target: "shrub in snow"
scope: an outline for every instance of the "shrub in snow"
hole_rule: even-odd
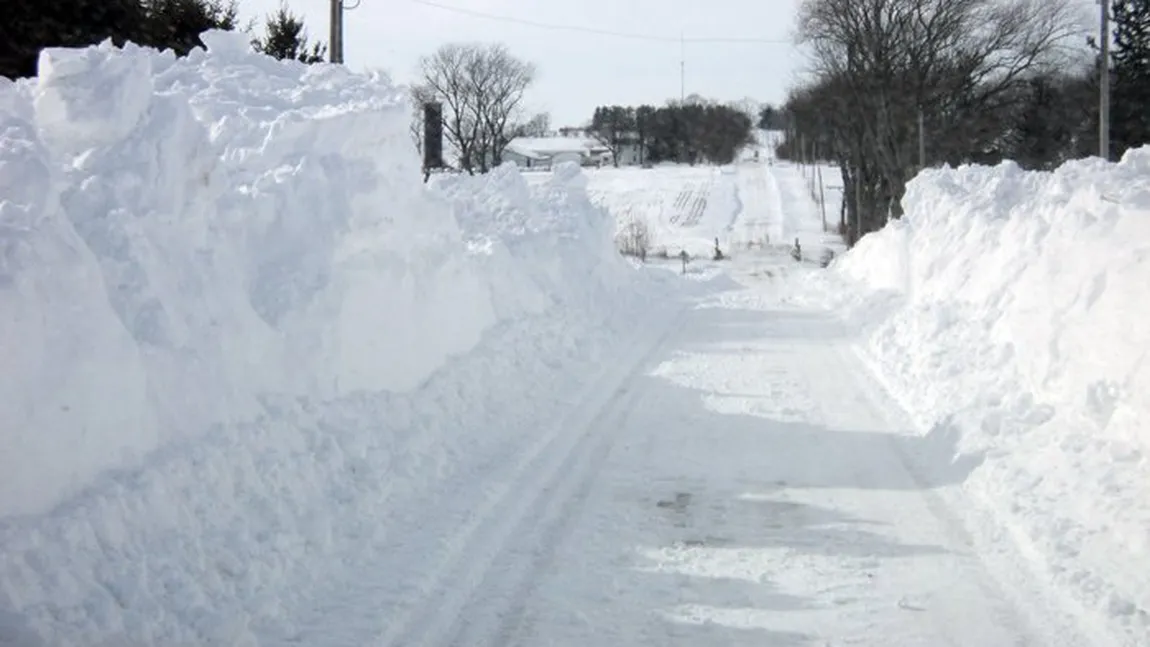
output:
[[[835,252],[831,249],[825,247],[820,257],[820,267],[827,268],[833,261],[835,257]]]
[[[645,220],[633,218],[621,227],[615,238],[617,247],[621,253],[627,256],[633,256],[645,259],[648,253],[651,243],[650,229]]]

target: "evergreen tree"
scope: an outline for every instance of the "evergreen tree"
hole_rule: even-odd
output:
[[[110,37],[118,46],[129,40],[139,41],[144,35],[144,11],[138,0],[5,0],[3,18],[0,22],[0,75],[10,78],[34,76],[40,51],[46,47],[79,47],[96,44]]]
[[[754,123],[750,115],[736,107],[700,100],[673,103],[659,108],[648,106],[631,107],[615,106],[602,106],[596,109],[592,120],[591,133],[608,147],[625,143],[635,143],[640,145],[641,163],[669,161],[694,164],[699,163],[726,164],[732,162],[742,148],[753,140],[752,130]]]
[[[602,106],[595,109],[590,127],[590,133],[605,146],[610,149],[615,165],[618,166],[618,158],[623,145],[633,140],[635,131],[635,110],[631,107],[615,106]]]
[[[204,46],[199,37],[203,32],[211,29],[234,30],[237,26],[238,5],[236,0],[144,0],[144,8],[146,13],[145,34],[142,44],[161,49],[170,49],[180,56],[186,56],[192,49]]]
[[[646,164],[649,160],[649,153],[652,143],[652,137],[654,132],[656,115],[656,108],[649,105],[643,105],[635,108],[635,131],[636,141],[639,151],[639,160],[640,164]]]
[[[783,130],[785,126],[782,111],[772,105],[767,104],[763,107],[759,113],[757,127],[761,129],[770,130]]]
[[[0,74],[10,78],[34,76],[40,51],[46,47],[82,47],[96,44],[110,38],[117,46],[129,41],[142,45],[171,50],[182,56],[196,47],[203,47],[199,34],[209,29],[236,29],[237,0],[5,0],[4,18],[0,23]]]
[[[1111,131],[1114,155],[1119,156],[1128,149],[1150,143],[1150,0],[1114,0],[1112,7],[1114,30],[1114,43],[1112,52],[1113,106]]]
[[[1063,99],[1056,85],[1057,81],[1046,75],[1040,75],[1030,80],[1027,95],[1024,99],[1015,130],[1015,140],[1008,154],[1025,168],[1042,169],[1054,167],[1061,159],[1068,135],[1066,121],[1062,116]]]
[[[318,41],[309,47],[307,33],[302,20],[290,11],[286,4],[282,4],[276,13],[268,16],[266,20],[264,37],[253,42],[253,46],[259,51],[281,60],[290,59],[309,64],[319,63],[325,60],[326,46]]]

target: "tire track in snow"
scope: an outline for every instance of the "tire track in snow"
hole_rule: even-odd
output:
[[[512,625],[470,622],[469,607],[484,619],[507,617],[499,611],[522,609],[534,568],[539,568],[562,526],[582,499],[598,467],[610,449],[609,421],[628,411],[624,405],[636,394],[628,387],[672,336],[686,312],[684,307],[649,342],[638,344],[635,350],[582,393],[576,405],[520,459],[510,478],[500,484],[453,539],[439,567],[424,579],[424,598],[392,621],[385,632],[367,644],[394,647],[449,644],[492,644],[467,637],[474,634],[495,633],[506,634],[513,629]],[[485,584],[503,589],[507,600],[503,603]],[[507,562],[513,578],[495,568],[501,560]],[[531,558],[513,550],[525,547],[537,549]],[[520,537],[538,537],[537,543],[523,542]],[[480,609],[493,607],[490,615]]]
[[[489,568],[476,591],[480,593],[457,615],[449,643],[453,647],[469,647],[475,645],[506,645],[519,644],[515,637],[521,625],[530,594],[539,579],[538,575],[552,560],[559,544],[581,510],[604,463],[614,445],[615,433],[624,427],[642,390],[623,386],[614,399],[600,412],[565,463],[553,476],[553,481],[537,495],[512,536],[516,542],[506,546]],[[649,357],[638,364],[636,368],[647,367]],[[637,375],[637,371],[625,381],[629,384]]]
[[[767,197],[769,220],[769,234],[771,241],[777,244],[785,244],[790,233],[790,228],[786,211],[783,204],[780,186],[776,173],[776,165],[771,165],[766,168],[765,178],[765,193]]]
[[[783,207],[775,181],[772,168],[765,164],[744,163],[739,166],[735,182],[735,195],[738,208],[727,230],[740,229],[742,237],[746,242],[756,244],[777,245],[784,244]]]

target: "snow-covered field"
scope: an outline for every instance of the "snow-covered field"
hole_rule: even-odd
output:
[[[840,252],[843,248],[833,229],[838,218],[838,202],[828,205],[828,232],[824,232],[818,205],[811,198],[804,173],[797,165],[773,160],[769,149],[764,148],[759,160],[743,159],[737,164],[723,167],[675,165],[664,165],[649,169],[631,167],[590,169],[586,171],[590,198],[594,203],[607,209],[615,218],[621,231],[633,222],[643,223],[651,233],[651,253],[675,256],[684,249],[694,258],[705,259],[712,257],[716,239],[725,256],[757,257],[769,246],[776,251],[789,250],[797,238],[808,260],[817,261],[825,248]],[[543,183],[550,177],[550,173],[528,173],[528,183]],[[831,192],[827,200],[841,200],[841,195]],[[826,173],[838,172],[833,169],[823,169]]]
[[[1082,161],[1046,175],[1009,167],[928,172],[911,186],[905,220],[869,237],[825,271],[817,267],[822,248],[839,250],[809,192],[809,170],[774,160],[769,145],[725,168],[575,169],[521,175],[513,168],[421,184],[401,90],[384,77],[254,56],[242,36],[209,33],[209,49],[182,60],[137,48],[46,51],[38,81],[0,82],[0,554],[0,645],[59,646],[765,645],[1134,647],[1150,644],[1150,495],[1146,454],[1150,339],[1140,318],[1150,232],[1150,148],[1116,165]],[[634,218],[649,223],[656,247],[693,255],[688,276],[653,258],[644,268],[615,252],[615,232]],[[708,260],[716,237],[728,259]],[[797,237],[805,262],[788,256]]]

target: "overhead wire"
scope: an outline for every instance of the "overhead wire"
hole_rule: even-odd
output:
[[[676,43],[793,44],[788,40],[745,37],[701,37],[667,36],[623,32],[585,26],[550,23],[479,11],[428,0],[408,0],[412,3],[483,19],[557,31],[568,31],[642,41]]]

